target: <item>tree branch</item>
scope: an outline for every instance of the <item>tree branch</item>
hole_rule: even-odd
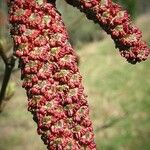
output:
[[[15,58],[16,57],[12,56],[11,57],[7,59],[7,63],[5,63],[5,71],[2,85],[0,93],[0,110],[1,112],[1,107],[2,103],[5,98],[6,89],[9,81],[10,79],[11,73],[15,65]]]
[[[6,90],[11,74],[12,71],[14,67],[15,63],[15,56],[13,54],[13,42],[11,37],[9,33],[9,29],[8,26],[9,22],[7,18],[8,14],[7,10],[8,10],[6,1],[5,0],[1,0],[0,3],[1,16],[0,33],[0,55],[2,58],[4,62],[5,66],[5,71],[1,88],[0,95],[0,112],[1,110],[3,100],[5,100],[5,96]]]
[[[19,71],[21,69],[19,68],[14,68],[11,73],[12,74],[13,74]],[[3,78],[5,73],[1,73],[0,76],[0,80],[2,80],[2,78]]]
[[[14,55],[13,54],[12,48],[11,48],[9,44],[7,45],[6,43],[8,42],[8,38],[7,40],[3,41],[4,42],[0,41],[0,55],[2,58],[4,62],[5,66],[5,71],[2,84],[0,94],[0,113],[2,109],[2,103],[4,99],[5,101],[5,95],[8,83],[10,79],[11,73],[15,65],[15,60],[16,60]],[[6,54],[10,53],[9,54],[9,55]]]
[[[0,55],[2,58],[5,64],[7,64],[7,61],[8,59],[6,55],[3,50],[2,44],[0,42]]]

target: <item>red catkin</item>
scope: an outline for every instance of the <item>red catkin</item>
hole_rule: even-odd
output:
[[[68,42],[68,35],[60,14],[53,3],[48,3],[44,0],[14,0],[9,3],[10,8],[9,11],[9,19],[12,26],[11,29],[11,34],[14,40],[15,48],[15,54],[20,60],[21,75],[23,80],[23,86],[26,90],[28,98],[28,110],[33,114],[33,118],[37,123],[38,128],[37,130],[49,150],[95,150],[96,148],[93,131],[92,124],[89,117],[89,107],[87,103],[86,97],[82,83],[81,84],[82,79],[77,64],[77,57],[74,50]]]
[[[116,48],[118,48],[120,52],[121,56],[125,57],[126,58],[128,62],[135,64],[137,62],[145,61],[150,53],[150,49],[147,46],[145,42],[141,40],[142,35],[141,32],[136,26],[132,25],[132,23],[129,15],[127,11],[123,10],[121,6],[115,3],[110,0],[65,0],[65,1],[73,6],[78,8],[81,11],[85,13],[88,19],[92,20],[96,23],[97,23],[109,34],[110,34],[116,45]]]

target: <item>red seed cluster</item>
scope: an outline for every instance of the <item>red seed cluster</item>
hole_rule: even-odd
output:
[[[33,119],[37,122],[38,128],[37,130],[49,150],[95,150],[96,146],[94,142],[94,137],[92,124],[89,118],[89,107],[87,103],[86,96],[84,93],[84,89],[81,82],[82,80],[77,64],[77,57],[74,50],[68,42],[68,36],[60,14],[56,9],[54,4],[47,3],[43,0],[14,0],[9,3],[10,8],[9,12],[10,16],[9,19],[12,26],[11,29],[11,33],[14,40],[15,48],[15,54],[20,60],[21,73],[23,81],[23,87],[26,89],[28,98],[28,109],[33,115]]]
[[[128,11],[123,10],[121,6],[115,3],[110,0],[64,0],[66,1],[70,4],[79,9],[86,14],[87,18],[92,20],[96,23],[97,23],[109,34],[110,34],[115,43],[117,48],[119,48],[120,54],[127,59],[128,62],[133,63],[134,63],[146,60],[149,54],[150,54],[150,50],[147,46],[145,42],[142,41],[141,36],[142,38],[141,32],[138,28],[133,25],[127,12]]]

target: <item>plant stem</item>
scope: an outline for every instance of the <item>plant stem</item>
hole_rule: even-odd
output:
[[[1,18],[2,24],[0,26],[0,55],[2,58],[4,62],[5,66],[5,71],[2,84],[0,92],[0,112],[2,108],[2,103],[4,99],[5,101],[5,96],[8,83],[10,79],[11,73],[14,67],[15,63],[15,58],[13,54],[13,42],[9,34],[9,29],[8,31],[7,27],[9,23],[7,17],[7,10],[8,10],[6,1],[5,0],[1,0],[0,3],[0,8],[2,17]]]
[[[2,103],[5,98],[6,89],[9,81],[10,79],[11,73],[14,67],[15,63],[15,57],[13,56],[9,57],[11,58],[7,58],[5,65],[5,71],[2,85],[0,93],[0,112],[1,110]]]
[[[1,44],[0,45],[0,55],[2,58],[5,64],[7,64],[7,61],[8,59],[4,52]]]

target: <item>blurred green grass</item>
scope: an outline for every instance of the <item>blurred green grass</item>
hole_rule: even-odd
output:
[[[149,136],[150,130],[149,131],[150,124],[149,120],[150,118],[149,114],[150,102],[150,72],[149,68],[150,62],[148,61],[140,64],[134,65],[129,64],[118,55],[115,51],[114,46],[111,40],[104,40],[103,42],[91,45],[87,45],[87,48],[84,47],[84,50],[80,52],[81,60],[81,72],[83,76],[84,82],[87,92],[89,96],[89,101],[91,109],[91,117],[93,121],[98,149],[107,150],[146,150],[150,148],[149,142],[150,134]]]
[[[149,141],[150,137],[150,68],[149,70],[150,60],[134,65],[129,64],[119,55],[118,50],[115,49],[112,41],[108,36],[105,40],[84,45],[83,48],[78,51],[80,58],[80,69],[83,76],[83,81],[88,98],[89,104],[91,109],[90,113],[93,123],[97,145],[97,149],[106,150],[150,150],[150,145]],[[4,110],[0,115],[0,150],[46,150],[46,148],[40,139],[36,132],[36,125],[32,119],[32,115],[26,110],[27,106],[25,91],[20,88],[21,84],[19,80],[19,74],[15,74],[12,78],[12,80],[16,81],[17,87],[15,95],[7,104]],[[147,26],[143,26],[149,20],[144,17],[136,22],[141,26],[143,31],[145,40],[150,41],[150,34],[148,33]]]

